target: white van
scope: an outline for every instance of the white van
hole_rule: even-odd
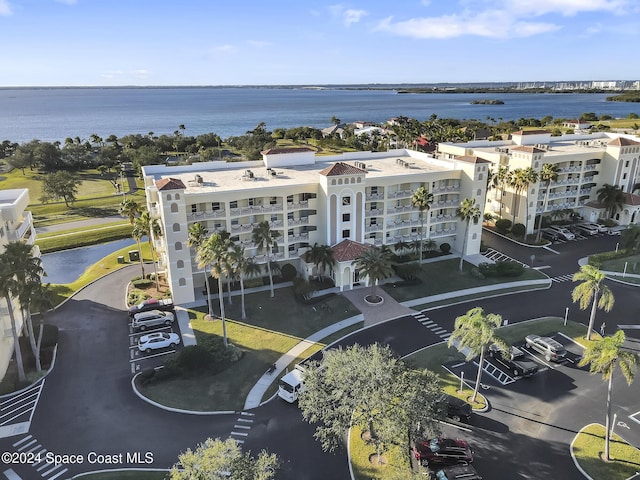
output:
[[[278,396],[288,402],[293,403],[298,399],[299,395],[304,389],[304,384],[303,379],[305,368],[298,364],[291,372],[289,372],[280,379],[278,389]]]

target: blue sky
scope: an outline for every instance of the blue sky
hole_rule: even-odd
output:
[[[640,77],[635,50],[640,43],[640,3],[636,0],[358,0],[339,2],[307,0],[173,0],[0,0],[0,86],[119,85],[200,85],[410,83],[563,80],[634,80]]]

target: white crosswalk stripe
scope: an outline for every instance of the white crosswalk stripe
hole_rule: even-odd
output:
[[[528,265],[491,248],[490,248],[485,252],[481,254],[492,261],[497,262],[504,262],[509,261],[521,264],[526,268],[530,267]]]
[[[570,281],[572,281],[573,277],[573,274],[566,274],[568,275],[563,275],[551,278],[552,282],[560,283]]]
[[[423,312],[420,312],[412,315],[418,322],[443,340],[447,340],[451,335],[447,330],[443,328],[424,314]]]
[[[244,437],[247,437],[250,432],[247,432],[253,428],[251,424],[255,421],[251,418],[246,417],[253,417],[255,414],[248,412],[240,412],[241,417],[237,418],[230,435],[233,440],[240,444],[244,443]],[[242,437],[240,438],[233,438],[235,437]]]
[[[31,466],[37,474],[36,476],[30,475],[29,480],[37,478],[41,478],[45,480],[55,480],[67,473],[68,471],[64,464],[54,464],[47,460],[46,455],[48,451],[31,435],[27,435],[12,444],[16,452],[20,452],[25,454],[29,454],[33,457]],[[6,478],[23,480],[14,473],[15,477],[13,477],[4,472]]]
[[[42,389],[45,383],[45,379],[24,391],[4,400],[0,400],[0,438],[6,438],[12,436],[23,434],[28,432]]]

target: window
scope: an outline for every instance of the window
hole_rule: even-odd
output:
[[[342,198],[342,205],[346,206],[351,205],[351,197],[349,196],[345,196],[343,197]]]
[[[336,181],[334,178],[331,183],[331,185],[335,185],[334,186],[336,185]]]
[[[345,222],[349,222],[350,220],[350,214],[348,213],[346,213],[342,215],[342,221]]]
[[[293,195],[288,195],[287,198],[287,203],[293,203],[294,200]]]
[[[176,193],[175,195],[175,199],[177,200],[180,199],[180,194]]]
[[[376,195],[378,192],[378,188],[377,186],[373,186],[372,188],[371,186],[370,194],[372,195]]]
[[[196,213],[197,211],[197,205],[195,204],[191,204],[191,213]]]
[[[179,209],[177,204],[176,203],[172,203],[170,207],[170,211],[173,213],[177,213]]]
[[[179,278],[179,286],[186,286],[186,279],[184,278]]]
[[[218,202],[212,202],[211,205],[212,210],[217,211],[215,210],[220,210],[220,203]]]
[[[171,194],[167,194],[166,198],[168,199],[166,200],[172,200],[172,196]]]
[[[296,249],[296,246],[294,245],[289,245],[288,250],[291,253],[295,253]]]
[[[180,269],[184,268],[184,261],[182,260],[178,260],[177,263],[177,268]]]
[[[342,238],[349,238],[350,236],[350,230],[348,229],[344,229],[342,232]]]
[[[622,179],[623,177],[623,180],[627,179],[627,173],[624,173]]]
[[[370,219],[370,225],[377,225],[377,219],[378,218],[374,217]]]
[[[270,205],[276,205],[277,201],[277,197],[271,197],[270,201]]]
[[[182,250],[182,243],[180,242],[175,242],[174,247],[175,250],[178,251]]]
[[[174,223],[172,226],[173,233],[174,232],[180,232],[180,224],[178,223]]]
[[[481,189],[478,189],[477,192],[477,196],[481,196],[482,192]]]
[[[254,206],[255,200],[254,198],[249,198],[248,201],[248,205],[250,206]]]
[[[625,163],[625,168],[628,168],[629,166],[629,161],[628,159]]]
[[[238,202],[236,201],[231,201],[229,205],[230,207],[230,208],[234,209],[238,207]]]

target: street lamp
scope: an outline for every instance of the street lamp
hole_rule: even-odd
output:
[[[122,188],[123,202],[124,203],[126,199],[125,187],[124,182],[124,164],[121,164],[121,167],[120,172]]]

